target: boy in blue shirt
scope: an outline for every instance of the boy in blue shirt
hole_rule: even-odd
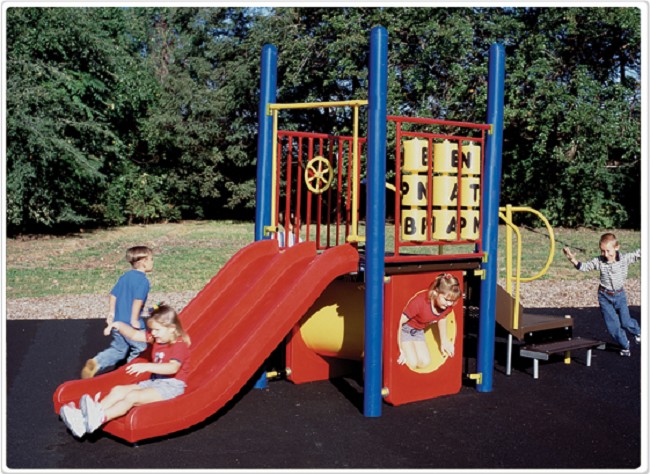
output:
[[[105,335],[112,335],[112,341],[109,347],[92,358],[87,360],[81,372],[81,378],[91,378],[99,371],[115,365],[125,360],[129,362],[139,355],[146,347],[146,343],[131,340],[121,335],[119,331],[111,328],[114,321],[120,321],[137,329],[141,329],[145,327],[141,314],[143,306],[147,299],[150,287],[150,283],[146,275],[153,270],[153,253],[151,249],[145,246],[130,247],[126,252],[126,260],[131,264],[132,268],[121,276],[111,291],[109,297],[109,312],[106,319],[107,326],[104,330]]]

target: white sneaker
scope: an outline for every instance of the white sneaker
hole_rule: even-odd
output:
[[[75,408],[70,405],[65,405],[61,407],[59,414],[62,420],[75,437],[81,438],[86,432],[86,425],[84,417],[80,409]]]
[[[639,344],[641,343],[641,336],[639,335],[635,335],[634,338],[636,343]]]
[[[94,400],[89,394],[82,395],[80,402],[81,412],[85,420],[85,424],[86,432],[91,433],[98,429],[105,421],[105,415],[103,410],[98,401],[100,393],[97,393]]]

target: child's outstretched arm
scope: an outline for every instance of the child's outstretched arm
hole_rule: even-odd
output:
[[[439,332],[441,344],[441,352],[448,355],[449,357],[453,357],[455,348],[453,343],[448,339],[447,332],[447,318],[440,319],[437,324]]]
[[[169,362],[163,363],[137,363],[129,365],[126,369],[127,373],[136,375],[147,372],[160,375],[173,375],[177,373],[181,366],[181,363],[177,360],[174,359]]]
[[[109,294],[109,311],[107,315],[106,320],[107,325],[104,330],[104,335],[109,336],[111,331],[114,318],[116,303],[116,298],[113,294]]]
[[[146,331],[137,329],[125,323],[118,321],[112,323],[111,327],[118,330],[123,336],[134,341],[147,342]]]
[[[575,256],[571,251],[569,247],[564,247],[563,249],[563,253],[567,256],[568,260],[575,266],[579,263],[578,262]]]
[[[144,302],[145,301],[138,299],[133,300],[131,318],[131,326],[137,329],[140,329],[140,315]]]
[[[628,265],[636,262],[640,260],[641,258],[641,250],[640,248],[635,251],[630,253],[623,254],[623,257]]]

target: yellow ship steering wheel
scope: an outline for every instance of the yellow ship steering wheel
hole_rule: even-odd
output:
[[[305,168],[304,173],[305,184],[310,191],[315,194],[321,194],[330,188],[334,177],[334,172],[331,163],[325,158],[321,156],[317,156],[309,160]]]

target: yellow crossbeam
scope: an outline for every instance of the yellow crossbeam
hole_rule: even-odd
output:
[[[297,109],[322,108],[325,107],[358,106],[363,106],[368,104],[368,100],[353,100],[349,101],[334,101],[324,102],[302,103],[279,103],[269,104],[267,113],[270,115],[272,110]]]

